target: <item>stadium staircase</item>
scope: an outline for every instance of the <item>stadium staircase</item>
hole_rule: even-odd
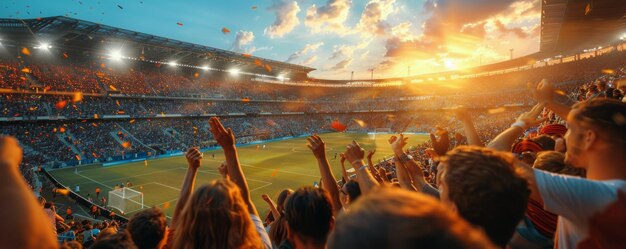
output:
[[[109,133],[112,137],[122,145],[125,142],[117,135],[119,131],[120,132],[121,132],[133,140],[134,140],[133,145],[138,144],[139,144],[149,150],[155,155],[157,154],[157,151],[144,143],[127,130],[125,129],[120,125],[116,123],[115,122],[116,127],[120,129],[118,131],[114,130]]]
[[[80,158],[85,158],[84,154],[74,146],[75,145],[67,140],[74,141],[76,140],[74,136],[68,131],[64,132],[66,133],[57,133],[56,135],[59,140],[65,145],[71,149],[75,154],[80,156]]]

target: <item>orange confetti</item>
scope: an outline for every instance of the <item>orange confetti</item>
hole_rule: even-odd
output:
[[[60,110],[65,108],[67,105],[67,101],[63,100],[60,101],[55,104],[55,107]]]
[[[114,91],[118,91],[118,90],[115,86],[111,85],[109,85],[109,88]]]
[[[175,23],[179,26],[183,26],[183,23],[179,22]]]
[[[101,63],[100,66],[102,68],[106,68],[106,64],[105,63]]]
[[[79,162],[81,159],[82,158],[78,155],[75,155],[75,157]]]
[[[31,73],[31,70],[28,68],[24,68],[20,71],[26,73]]]
[[[604,69],[603,68],[602,73],[607,74],[615,74],[615,71],[611,69]]]
[[[125,111],[121,110],[120,110],[116,113],[119,115],[124,115],[125,113]]]
[[[245,57],[249,58],[253,55],[246,53],[242,54],[243,57]]]
[[[132,119],[128,122],[132,124],[136,122],[135,119]]]
[[[69,58],[69,54],[65,52],[64,51],[63,56],[65,59]]]
[[[120,107],[120,103],[119,100],[116,100],[115,102],[118,107]]]
[[[121,144],[123,148],[129,148],[131,145],[132,144],[128,141],[126,141]]]
[[[222,33],[226,35],[227,34],[231,32],[228,28],[224,27],[223,27],[221,31]]]
[[[273,177],[278,173],[279,169],[277,167],[275,170],[274,168],[273,174],[272,172],[271,177]]]
[[[272,72],[272,70],[271,66],[270,66],[266,64],[265,66],[265,70],[268,72]]]
[[[94,114],[94,119],[98,119],[99,118],[98,114]]]
[[[364,121],[359,119],[353,119],[353,121],[357,123],[360,127],[365,127],[366,125]]]
[[[250,101],[250,99],[248,98],[242,98],[242,102],[246,103]]]
[[[99,126],[95,123],[92,123],[92,126],[97,127]]]
[[[193,76],[196,78],[199,77],[199,73],[197,72],[195,72]]]
[[[31,54],[29,49],[25,47],[23,47],[21,51],[22,54],[30,56],[30,54]]]
[[[337,120],[336,120],[331,123],[331,128],[339,132],[342,132],[346,130],[347,126],[343,124]]]
[[[170,206],[171,205],[169,201],[167,203],[166,201],[163,205],[163,209],[168,209]]]
[[[562,90],[558,90],[558,89],[554,91],[556,94],[561,95],[566,95],[566,93]]]
[[[83,100],[83,94],[80,92],[75,92],[73,95],[72,102],[74,103],[79,102]]]
[[[92,156],[95,158],[98,158],[98,155],[94,152],[92,152]]]
[[[590,3],[588,3],[585,8],[585,15],[587,15],[591,12],[592,8]]]
[[[68,189],[62,188],[58,188],[56,189],[55,190],[55,191],[57,194],[66,196],[69,195],[70,191]]]
[[[254,62],[256,66],[262,67],[263,65],[262,61],[258,60],[260,59],[255,59]]]
[[[57,127],[53,128],[53,133],[56,133],[57,132],[57,128],[55,128]]]
[[[66,131],[65,127],[60,127],[59,130],[60,133],[64,133]]]
[[[489,114],[493,114],[502,113],[506,111],[506,108],[504,107],[499,107],[501,108],[497,108],[489,109],[488,112]]]

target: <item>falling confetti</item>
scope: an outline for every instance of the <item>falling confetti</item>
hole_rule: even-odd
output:
[[[615,71],[611,69],[604,69],[603,68],[602,73],[607,74],[615,74]]]
[[[242,102],[246,103],[250,102],[250,99],[248,98],[242,98]]]
[[[99,118],[98,114],[94,114],[94,119],[98,119]]]
[[[243,57],[249,58],[253,55],[246,53],[242,54]]]
[[[489,114],[493,114],[502,113],[506,111],[506,108],[504,107],[499,107],[501,108],[497,108],[489,109],[488,112]]]
[[[554,91],[556,94],[560,95],[564,96],[562,95],[566,95],[566,93],[562,90],[561,90],[558,89]]]
[[[28,68],[24,68],[20,71],[26,73],[31,73],[31,70]]]
[[[105,68],[106,66],[106,64],[105,63],[101,63],[100,66],[101,68]]]
[[[163,205],[163,209],[168,209],[170,206],[170,202],[168,201],[169,202],[165,202]]]
[[[199,77],[199,73],[197,72],[195,72],[193,76],[196,78]]]
[[[116,100],[115,102],[118,107],[120,107],[120,103],[119,100]]]
[[[126,141],[121,144],[123,148],[129,148],[131,145],[132,144],[128,141]]]
[[[224,27],[223,27],[221,31],[224,35],[229,34],[231,32],[228,28]]]
[[[592,6],[591,8],[591,3],[588,3],[585,8],[585,15],[587,15],[591,12]]]
[[[55,187],[54,192],[57,194],[65,196],[69,195],[70,191],[68,189],[64,188],[56,188]],[[80,160],[79,158],[78,160]]]
[[[122,9],[124,8],[120,5],[118,5],[116,6],[120,9]]]
[[[78,155],[75,155],[75,157],[79,162],[81,159],[82,158]]]
[[[366,125],[364,121],[359,119],[353,119],[353,121],[359,125],[361,127],[365,127]]]
[[[277,168],[275,169],[274,170],[271,175],[271,177],[273,177],[278,173],[279,169]]]
[[[59,130],[60,133],[65,133],[66,130],[65,127],[60,127]]]
[[[347,126],[343,124],[337,120],[336,120],[331,123],[331,128],[339,132],[342,132],[346,130]]]
[[[64,52],[63,55],[63,56],[65,59],[69,58],[69,57],[68,53]]]
[[[265,70],[268,72],[272,72],[272,70],[271,66],[270,66],[266,64],[265,66]]]
[[[83,94],[80,92],[76,92],[73,94],[72,101],[74,103],[79,102],[83,100]]]
[[[179,22],[175,23],[179,26],[183,26],[183,23]]]
[[[118,89],[112,85],[109,85],[109,88],[114,91],[118,91]]]
[[[55,108],[59,110],[64,109],[67,105],[67,101],[65,100],[60,100],[62,101],[58,101],[55,105]]]
[[[94,127],[98,127],[99,126],[95,123],[92,123],[93,128]]]
[[[263,65],[262,61],[258,59],[255,59],[254,62],[256,66],[262,67]]]
[[[30,56],[30,54],[31,54],[29,49],[25,47],[23,47],[21,51],[21,53],[25,55]]]
[[[132,119],[128,122],[132,124],[136,122],[136,120],[134,119]]]

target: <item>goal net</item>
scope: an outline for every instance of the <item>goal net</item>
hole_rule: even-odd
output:
[[[391,129],[392,128],[375,128],[373,132],[369,132],[368,134],[370,139],[375,140],[376,140],[377,133],[378,134],[391,134],[393,133]],[[384,136],[387,137],[389,136]]]
[[[110,191],[109,193],[108,207],[111,207],[117,209],[122,213],[127,213],[139,210],[144,208],[144,202],[143,193],[130,188],[124,187]]]

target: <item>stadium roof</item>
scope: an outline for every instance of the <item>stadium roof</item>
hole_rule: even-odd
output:
[[[543,0],[542,8],[541,33],[540,51],[544,53],[569,53],[573,51],[579,52],[588,49],[615,43],[626,31],[626,0]]]
[[[288,70],[297,74],[305,74],[316,69],[308,67],[246,55],[230,51],[167,38],[114,27],[78,19],[60,16],[34,19],[0,19],[0,31],[3,36],[4,40],[29,41],[35,42],[33,35],[39,40],[43,40],[53,44],[58,48],[90,51],[102,47],[102,43],[112,43],[119,42],[124,44],[125,49],[134,50],[138,54],[140,50],[147,59],[162,61],[176,60],[178,64],[201,65],[210,61],[212,68],[226,68],[234,64],[243,67],[247,66],[252,70],[264,71],[264,67],[253,66],[257,60],[275,69]],[[216,61],[221,63],[214,65]]]

